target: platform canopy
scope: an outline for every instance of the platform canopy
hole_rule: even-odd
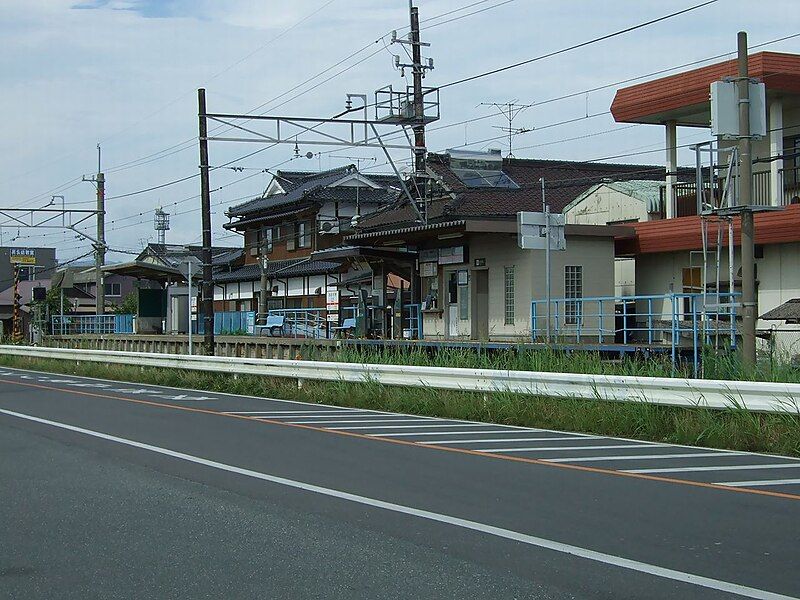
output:
[[[738,69],[736,60],[730,60],[650,81],[618,90],[610,108],[616,122],[650,124],[662,124],[673,120],[680,126],[708,127],[710,122],[710,103],[709,98],[710,84],[726,77],[736,77]],[[800,107],[800,55],[769,52],[762,52],[748,56],[749,76],[765,83],[768,100],[780,96],[785,109]]]

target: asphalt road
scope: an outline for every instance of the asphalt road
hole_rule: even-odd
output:
[[[0,598],[578,598],[637,599],[800,598],[800,461],[783,458],[434,419],[36,373],[2,368],[0,372]]]

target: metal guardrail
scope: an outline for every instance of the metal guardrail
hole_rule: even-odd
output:
[[[26,346],[0,345],[0,355],[119,364],[289,378],[307,380],[360,382],[375,381],[381,384],[479,392],[510,392],[552,397],[564,397],[629,402],[643,402],[664,405],[721,409],[733,407],[763,412],[800,414],[800,384],[598,375],[412,366],[245,358],[239,357],[216,357],[31,347]]]

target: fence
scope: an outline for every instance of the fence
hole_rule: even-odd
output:
[[[578,343],[593,342],[600,344],[632,344],[652,346],[669,346],[674,363],[680,347],[691,347],[695,372],[699,368],[700,349],[705,344],[720,347],[721,343],[736,348],[736,303],[739,293],[691,294],[690,293],[659,295],[599,297],[567,299],[551,299],[549,335],[559,341],[573,340]],[[531,332],[534,341],[547,338],[547,300],[533,300],[531,307]]]
[[[52,333],[59,335],[92,334],[117,334],[133,333],[134,314],[107,314],[105,315],[53,315],[51,319]]]
[[[4,355],[165,368],[289,378],[299,380],[343,381],[361,383],[368,381],[391,385],[479,392],[508,392],[553,397],[563,397],[658,404],[691,407],[727,408],[734,407],[757,411],[798,414],[800,410],[800,384],[671,378],[598,375],[574,373],[556,373],[400,365],[360,364],[314,361],[262,359],[239,357],[216,357],[15,346],[0,346],[0,355]]]

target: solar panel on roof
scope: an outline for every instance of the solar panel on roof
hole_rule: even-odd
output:
[[[452,169],[453,173],[468,187],[486,188],[495,188],[518,189],[519,187],[509,176],[502,171],[496,170],[455,169]]]

